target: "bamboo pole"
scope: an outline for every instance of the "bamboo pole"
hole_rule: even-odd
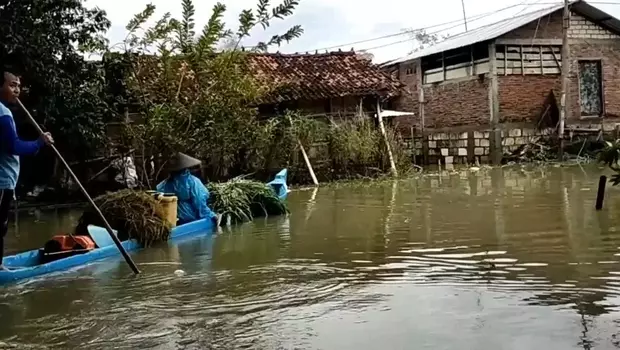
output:
[[[376,110],[379,126],[385,142],[387,150],[390,163],[390,165],[393,176],[397,177],[398,175],[394,159],[391,148],[383,122],[383,118],[381,114],[380,101],[378,97],[377,99],[377,105]]]
[[[297,142],[299,146],[303,156],[305,162],[312,179],[313,182],[315,186],[319,185],[318,179],[317,179],[312,167],[311,163],[303,145],[299,139],[297,139]],[[293,123],[292,118],[288,116],[289,121],[292,127]]]
[[[55,153],[57,157],[63,164],[78,186],[88,201],[102,220],[107,231],[126,261],[135,274],[139,274],[140,272],[136,265],[126,251],[117,236],[114,234],[112,229],[105,217],[88,193],[63,157],[54,145],[49,145]],[[30,122],[37,130],[41,136],[44,132],[32,116],[19,99],[17,99],[17,103],[23,110],[27,116]]]

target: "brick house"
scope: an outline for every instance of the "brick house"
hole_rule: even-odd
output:
[[[405,57],[382,64],[382,68],[407,85],[407,92],[394,101],[394,108],[417,112],[414,117],[403,118],[398,121],[413,127],[425,136],[419,146],[426,156],[444,157],[446,161],[471,162],[478,156],[483,161],[501,162],[501,153],[512,150],[540,132],[544,127],[555,130],[558,124],[561,89],[561,74],[563,23],[562,17],[563,5],[556,6],[517,16],[454,36],[438,44]],[[567,95],[566,133],[572,135],[571,130],[607,130],[620,120],[620,21],[583,1],[576,1],[570,4],[569,41],[570,59],[569,88]]]
[[[299,111],[305,114],[344,116],[358,112],[361,106],[363,112],[376,112],[377,98],[384,101],[397,97],[405,86],[397,79],[391,77],[365,57],[352,51],[309,54],[255,53],[248,54],[250,70],[257,80],[271,91],[262,101],[259,107],[260,113],[267,116],[289,109]]]

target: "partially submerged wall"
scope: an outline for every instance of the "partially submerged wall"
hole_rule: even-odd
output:
[[[464,164],[489,163],[491,151],[491,129],[486,130],[456,132],[441,132],[431,133],[426,136],[418,135],[409,143],[414,157],[421,162],[424,155],[425,145],[428,149],[427,159],[429,164]],[[544,129],[538,130],[525,126],[516,126],[501,130],[502,140],[502,151],[504,154],[511,153],[523,146],[539,140],[543,137],[547,137],[551,134],[551,130]]]

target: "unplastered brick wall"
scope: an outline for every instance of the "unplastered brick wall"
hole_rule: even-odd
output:
[[[500,107],[500,123],[536,122],[539,118],[543,110],[545,102],[552,90],[559,99],[561,87],[561,80],[559,75],[508,75],[508,76],[498,76],[499,97]]]
[[[579,60],[601,60],[603,83],[603,95],[605,118],[620,118],[620,84],[620,39],[615,40],[587,40],[572,42],[570,46],[572,59],[571,63],[568,102],[570,107],[568,113],[567,119],[578,120],[581,115],[578,73],[579,75]]]
[[[396,125],[403,134],[409,134],[410,127],[421,128],[418,110],[419,106],[417,90],[417,81],[418,81],[415,61],[414,61],[397,64],[394,68],[394,66],[386,68],[385,72],[390,73],[396,70],[397,78],[406,85],[404,91],[392,101],[392,108],[399,111],[408,112],[413,112],[414,116],[401,116],[393,118],[394,125]]]
[[[481,78],[476,77],[458,81],[448,81],[443,83],[423,85],[425,102],[424,119],[426,128],[440,128],[473,125],[481,126],[488,125],[490,119],[488,93],[489,79],[486,77]]]
[[[571,16],[569,32],[569,38],[594,39],[620,39],[620,36],[602,27],[579,15],[573,13]]]
[[[492,135],[491,130],[480,130],[478,131],[452,132],[430,132],[428,135],[428,159],[430,164],[435,164],[439,162],[443,164],[462,164],[489,163],[492,150],[490,139]],[[536,141],[549,135],[551,131],[545,130],[540,131],[529,127],[514,127],[501,130],[502,140],[502,154],[509,154],[516,150],[523,145]],[[421,138],[417,138],[409,144],[414,148],[412,153],[419,156],[423,154],[425,141]]]

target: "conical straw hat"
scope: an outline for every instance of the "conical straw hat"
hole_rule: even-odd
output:
[[[169,171],[173,172],[198,166],[201,164],[201,161],[197,159],[187,155],[179,152],[168,161],[168,167]]]

